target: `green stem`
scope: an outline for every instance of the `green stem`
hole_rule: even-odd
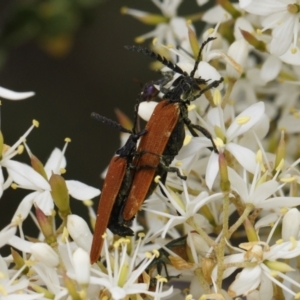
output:
[[[206,241],[209,246],[215,248],[217,245],[207,234],[204,230],[197,225],[193,217],[191,217],[185,222],[188,224],[197,231],[198,234]]]
[[[219,293],[220,292],[222,288],[222,284],[224,268],[224,257],[226,244],[226,240],[228,235],[228,229],[229,209],[229,193],[225,192],[224,194],[223,203],[223,233],[219,244],[216,248],[215,250],[217,258],[217,263],[218,269],[216,282]]]
[[[244,210],[242,215],[239,218],[230,228],[228,232],[228,240],[234,232],[242,225],[250,213],[254,208],[255,207],[251,204],[246,204],[246,206]]]
[[[204,276],[202,270],[199,268],[197,268],[194,272],[198,279],[200,284],[203,288],[205,291],[205,293],[209,294],[211,292],[210,287],[206,280],[205,281]]]

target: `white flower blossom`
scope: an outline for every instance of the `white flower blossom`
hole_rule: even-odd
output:
[[[258,0],[240,0],[239,2],[241,7],[248,12],[254,14],[258,15],[263,16],[262,23],[263,27],[262,31],[269,29],[272,29],[272,40],[270,44],[270,52],[276,56],[280,56],[287,52],[292,43],[293,45],[291,51],[296,53],[295,48],[297,42],[299,31],[299,1],[287,0],[266,0],[262,1]]]

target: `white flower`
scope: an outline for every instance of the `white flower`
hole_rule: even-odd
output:
[[[180,224],[184,224],[190,217],[194,218],[199,227],[204,228],[209,232],[211,229],[209,224],[207,220],[200,214],[198,212],[201,207],[217,200],[219,200],[223,197],[223,193],[217,193],[210,195],[206,192],[201,192],[198,196],[191,200],[187,190],[186,182],[182,182],[183,186],[183,195],[176,194],[168,191],[162,184],[160,184],[168,198],[167,199],[170,203],[170,213],[158,210],[153,210],[152,208],[148,208],[148,203],[152,204],[150,200],[146,201],[146,203],[143,207],[144,210],[151,213],[156,214],[161,217],[169,219],[163,227],[159,230],[155,232],[154,237],[161,234],[163,238],[169,233],[170,229]]]
[[[48,177],[47,180],[32,168],[24,164],[18,162],[8,161],[6,164],[9,173],[12,179],[18,186],[20,188],[35,190],[34,192],[27,195],[21,202],[13,218],[13,222],[21,219],[22,220],[26,219],[34,202],[42,210],[45,215],[51,215],[54,205],[53,199],[51,195],[51,187],[48,181],[53,173],[60,175],[65,168],[66,164],[66,160],[64,154],[66,149],[67,143],[62,151],[56,148],[54,149],[45,165],[44,169]],[[100,190],[87,185],[78,181],[72,180],[65,180],[70,195],[74,198],[82,201],[92,199],[100,194]],[[26,147],[30,155],[32,155],[27,145]]]
[[[188,32],[185,19],[176,16],[178,7],[181,4],[182,0],[164,0],[160,1],[156,0],[151,1],[162,11],[162,15],[153,15],[149,13],[135,9],[130,9],[126,7],[122,8],[121,12],[130,15],[147,24],[152,25],[156,25],[156,28],[152,31],[142,35],[136,38],[136,42],[142,42],[146,39],[153,38],[157,38],[157,45],[165,44],[170,45],[174,45],[178,44],[178,41],[183,41],[188,39]]]
[[[1,300],[27,300],[44,299],[43,294],[34,293],[30,287],[30,283],[29,279],[22,275],[23,268],[17,271],[9,270],[7,265],[5,261],[1,255],[0,258],[0,296]]]
[[[90,261],[89,254],[81,248],[78,248],[73,254],[73,263],[77,282],[82,285],[86,285],[89,283],[90,275]]]
[[[300,214],[297,208],[291,208],[284,216],[282,222],[282,238],[284,241],[288,241],[292,238],[297,239],[299,235],[300,225]]]
[[[297,43],[298,36],[299,32],[299,18],[300,14],[299,5],[300,4],[298,0],[266,0],[262,1],[258,0],[240,0],[240,6],[245,10],[250,13],[257,15],[263,16],[262,22],[263,28],[262,30],[272,29],[272,40],[270,44],[270,52],[276,56],[280,56],[284,54],[290,47],[293,42],[293,49]]]
[[[214,136],[218,137],[218,140],[214,139],[219,145],[223,152],[225,149],[232,154],[244,169],[252,173],[255,171],[255,154],[247,148],[238,144],[237,138],[253,128],[255,124],[259,122],[266,117],[264,113],[264,102],[260,102],[252,105],[234,118],[230,126],[226,129],[225,123],[226,119],[224,115],[224,111],[219,107],[214,108],[210,110],[207,116],[207,122],[202,121],[205,125],[204,127]],[[178,159],[182,159],[187,157],[194,153],[198,153],[199,150],[206,147],[211,147],[211,143],[209,139],[205,138],[194,138],[188,145],[181,150],[178,156]],[[218,154],[212,152],[209,159],[207,166],[205,179],[208,187],[211,189],[219,170],[218,158]]]
[[[243,39],[241,39],[231,44],[228,50],[227,55],[233,58],[235,61],[237,63],[243,67],[245,66],[248,55],[248,43]],[[226,65],[226,71],[229,77],[235,78],[236,79],[240,78],[242,72],[238,72],[237,69],[232,66],[232,64],[228,63]]]
[[[256,164],[256,171],[253,180],[251,184],[248,183],[246,179],[239,176],[232,168],[228,168],[229,179],[231,183],[231,188],[238,193],[241,199],[245,204],[249,203],[253,205],[254,207],[269,210],[279,209],[283,207],[291,207],[295,206],[300,205],[300,197],[289,197],[285,196],[279,197],[274,197],[273,195],[282,188],[277,181],[271,180],[264,182],[260,182],[261,179],[259,175],[260,173],[260,169],[258,164]]]
[[[114,300],[124,299],[127,295],[138,294],[145,294],[150,295],[153,297],[165,297],[173,293],[173,289],[172,287],[165,291],[159,289],[155,292],[148,291],[148,283],[137,283],[137,280],[153,260],[155,256],[154,254],[148,256],[137,266],[136,258],[139,249],[140,239],[135,247],[135,251],[130,258],[127,254],[127,245],[129,240],[122,238],[114,244],[114,255],[112,258],[108,251],[108,246],[105,238],[104,246],[107,265],[107,273],[100,272],[95,269],[91,269],[91,272],[96,276],[91,276],[90,284],[95,284],[103,286],[108,290]],[[119,247],[121,247],[120,253],[119,251]]]
[[[73,180],[65,180],[69,193],[73,198],[79,200],[83,201],[84,200],[88,200],[100,195],[100,190],[93,187],[87,185],[79,181]],[[64,155],[69,141],[71,140],[66,139],[66,143],[62,151],[56,147],[51,153],[49,158],[46,163],[44,168],[48,176],[48,180],[50,178],[52,173],[60,175],[64,170],[66,166],[66,159]]]
[[[26,139],[26,138],[34,128],[39,126],[39,123],[35,120],[33,120],[32,125],[12,146],[8,146],[4,144],[0,146],[3,147],[3,152],[0,154],[2,155],[0,163],[0,198],[2,195],[4,190],[9,187],[13,180],[10,175],[10,171],[11,165],[16,166],[17,164],[20,168],[24,165],[20,163],[15,161],[11,164],[11,159],[18,154],[23,151],[23,147],[21,145]],[[3,167],[7,169],[9,175],[6,180],[5,180],[2,169]],[[2,134],[0,133],[0,134],[2,138]]]
[[[59,258],[57,254],[48,244],[44,243],[34,243],[31,247],[31,252],[34,257],[37,261],[41,262],[47,266],[48,267],[56,267],[59,263]]]
[[[89,252],[91,247],[92,241],[92,234],[88,226],[88,225],[84,219],[76,215],[72,214],[67,217],[67,228],[70,235],[77,245],[86,251]]]
[[[264,289],[264,292],[268,291],[270,297],[273,293],[272,282],[287,291],[294,296],[297,294],[285,286],[273,275],[276,275],[280,278],[286,279],[296,285],[300,291],[300,285],[287,276],[282,273],[294,270],[287,264],[276,260],[281,259],[288,259],[296,257],[300,254],[300,241],[294,242],[285,242],[280,244],[276,244],[270,247],[263,242],[251,243],[245,243],[243,244],[248,251],[243,253],[226,256],[224,260],[224,264],[238,263],[246,261],[258,264],[253,267],[245,267],[237,276],[234,282],[229,286],[229,296],[234,297],[241,295],[245,296],[260,286],[260,289]],[[239,267],[228,267],[224,273],[224,278],[229,276]],[[214,270],[212,275],[215,280],[217,271],[217,266]]]

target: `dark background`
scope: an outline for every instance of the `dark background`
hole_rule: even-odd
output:
[[[95,187],[101,187],[100,174],[107,165],[115,150],[120,146],[119,133],[115,130],[90,119],[91,112],[95,111],[110,118],[115,119],[114,108],[118,107],[130,117],[133,117],[133,107],[140,89],[139,85],[132,79],[136,78],[144,83],[160,77],[159,73],[151,72],[148,67],[151,60],[141,55],[126,51],[122,46],[135,43],[133,38],[152,30],[154,26],[148,26],[129,16],[120,15],[121,5],[156,13],[161,13],[151,1],[129,0],[124,1],[110,0],[99,5],[95,11],[94,20],[87,26],[80,28],[76,34],[74,44],[70,52],[63,58],[54,58],[43,51],[34,41],[30,41],[18,47],[10,49],[5,62],[0,70],[0,86],[16,91],[35,91],[37,96],[21,101],[2,100],[1,127],[6,144],[11,145],[24,133],[31,124],[33,118],[40,122],[40,127],[32,132],[27,140],[29,146],[32,151],[44,164],[54,147],[63,148],[65,137],[70,137],[72,141],[69,145],[66,153],[67,163],[67,171],[64,178],[78,180]],[[28,192],[6,190],[0,202],[1,220],[1,229],[10,222],[17,205]],[[195,13],[199,8],[194,1],[189,1],[180,6],[179,15]],[[82,211],[82,205],[73,199],[71,203],[74,212],[86,218],[88,213]],[[28,155],[25,153],[16,159],[29,163]],[[149,41],[143,44],[148,45]]]

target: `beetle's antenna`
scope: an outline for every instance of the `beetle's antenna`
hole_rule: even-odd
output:
[[[138,52],[155,59],[163,64],[168,67],[175,72],[185,76],[188,76],[188,74],[184,71],[177,65],[173,63],[163,56],[160,55],[144,47],[138,46],[132,45],[134,46],[125,46],[126,49],[129,50]]]
[[[216,37],[210,37],[205,41],[203,42],[199,50],[198,55],[196,59],[194,67],[190,74],[190,77],[194,78],[194,76],[200,62],[202,52],[205,46],[211,41],[216,39]]]
[[[131,134],[133,132],[125,128],[120,124],[114,121],[99,114],[94,112],[92,112],[91,117],[96,120],[108,125],[119,130],[119,131]]]

